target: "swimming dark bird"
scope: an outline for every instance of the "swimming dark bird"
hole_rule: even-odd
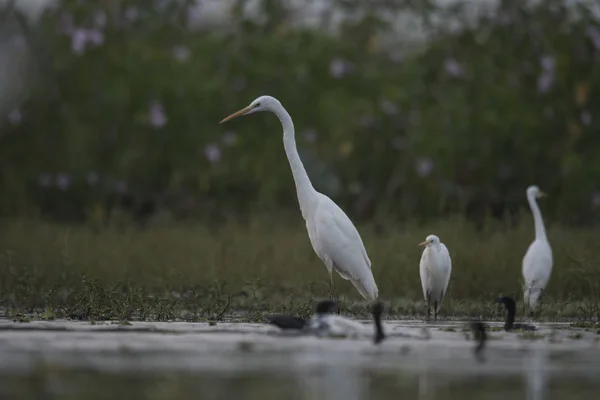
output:
[[[532,331],[536,330],[536,326],[526,324],[518,323],[514,323],[516,311],[516,304],[515,300],[509,297],[505,296],[495,300],[499,303],[503,303],[507,311],[507,315],[504,327],[504,330],[508,332],[509,331],[517,329]]]
[[[477,345],[474,349],[475,356],[480,362],[484,361],[482,354],[483,349],[487,340],[486,325],[479,321],[473,321],[469,324],[475,340],[477,341]]]
[[[304,330],[311,319],[302,319],[304,318],[288,315],[273,315],[271,316],[267,316],[266,318],[270,324],[274,325],[283,330]],[[313,318],[331,314],[337,306],[336,302],[329,300],[318,302],[316,308],[316,314]]]
[[[374,321],[375,331],[373,340],[375,344],[379,344],[385,337],[385,336],[381,322],[381,315],[383,311],[383,304],[380,302],[376,302],[372,307],[372,313]]]

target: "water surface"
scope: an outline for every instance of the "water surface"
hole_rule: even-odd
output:
[[[385,328],[391,335],[401,332],[419,337],[426,326],[431,339],[391,337],[376,347],[368,337],[346,338],[325,338],[280,336],[276,328],[262,324],[222,323],[212,326],[207,323],[132,323],[128,325],[63,321],[17,323],[10,320],[0,320],[0,398],[168,399],[183,398],[221,399],[226,398],[261,399],[267,398],[352,400],[375,398],[388,399],[586,399],[595,398],[600,392],[600,343],[596,332],[568,328],[566,324],[546,324],[534,335],[491,330],[481,363],[474,357],[474,343],[462,323],[423,324],[419,321],[387,321]],[[501,324],[489,323],[494,328]]]

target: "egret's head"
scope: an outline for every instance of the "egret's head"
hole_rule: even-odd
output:
[[[223,123],[230,120],[240,116],[247,115],[257,112],[264,111],[274,111],[277,107],[281,107],[280,102],[276,99],[270,96],[260,96],[252,102],[246,107],[228,116],[219,122]]]
[[[537,187],[539,186],[534,185],[528,187],[526,192],[528,197],[539,198],[545,197],[548,196]]]
[[[434,235],[430,235],[428,236],[427,236],[424,242],[419,243],[419,246],[424,246],[429,247],[433,245],[438,244],[440,243],[440,239],[436,236]]]

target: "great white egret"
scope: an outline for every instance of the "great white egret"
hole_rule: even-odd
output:
[[[436,235],[429,235],[424,242],[420,243],[419,246],[425,246],[420,262],[420,274],[424,297],[428,310],[428,319],[431,315],[431,310],[433,307],[435,320],[437,320],[437,313],[441,307],[442,302],[446,293],[452,269],[451,259],[447,248]]]
[[[536,327],[531,325],[518,323],[514,323],[516,311],[516,303],[514,299],[510,297],[505,296],[497,299],[498,303],[504,304],[507,311],[507,315],[504,327],[504,330],[508,332],[509,331],[516,329],[532,331],[536,330]]]
[[[532,312],[535,307],[542,292],[545,288],[549,280],[552,271],[553,263],[553,257],[551,248],[546,236],[546,233],[540,209],[537,203],[536,199],[546,196],[537,186],[534,185],[527,188],[526,193],[527,199],[533,215],[535,230],[535,239],[530,245],[522,261],[522,272],[524,280],[524,302],[528,309]]]
[[[378,289],[371,270],[371,263],[359,233],[351,221],[338,205],[333,202],[330,198],[314,189],[300,158],[296,146],[294,125],[290,115],[277,99],[270,96],[260,96],[244,108],[232,114],[220,121],[222,123],[237,117],[263,111],[269,111],[275,114],[282,124],[284,147],[291,169],[296,188],[298,200],[301,212],[306,224],[310,241],[316,254],[325,264],[329,273],[331,290],[334,299],[337,299],[333,277],[334,270],[344,279],[349,280],[366,300],[375,300],[378,296]]]

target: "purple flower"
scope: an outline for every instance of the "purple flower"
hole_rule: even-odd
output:
[[[71,42],[72,50],[75,54],[81,54],[85,51],[87,39],[87,34],[85,30],[80,28],[76,28],[71,35],[72,44]]]
[[[458,78],[463,76],[464,74],[463,68],[457,60],[451,57],[450,57],[445,60],[444,64],[444,68],[447,74],[453,77]]]
[[[246,81],[244,77],[237,77],[233,79],[232,89],[237,92],[241,92],[246,86]]]
[[[382,111],[386,114],[390,115],[394,115],[398,113],[398,109],[396,105],[390,101],[386,99],[382,99],[381,101],[380,99],[380,107]]]
[[[161,103],[155,101],[155,102],[151,103],[149,113],[149,121],[152,126],[156,128],[161,128],[167,123],[168,119],[165,112],[164,108]]]
[[[590,124],[592,120],[592,116],[590,112],[586,110],[583,110],[580,116],[581,123],[587,126],[590,125]]]
[[[361,182],[357,181],[352,181],[348,186],[348,191],[352,194],[356,194],[360,193],[362,189],[362,185]]]
[[[51,186],[52,182],[52,177],[50,174],[46,173],[43,173],[38,176],[38,185],[41,187],[47,188]]]
[[[546,55],[547,56],[543,56],[540,60],[540,64],[543,70],[546,71],[554,71],[555,69],[555,61],[554,57]]]
[[[392,62],[397,64],[401,63],[404,59],[404,52],[400,50],[390,50],[388,53],[388,55],[390,59]]]
[[[552,87],[554,82],[555,66],[555,61],[554,57],[548,55],[544,55],[540,60],[540,65],[542,69],[542,74],[538,78],[537,84],[538,88],[538,92],[543,93],[547,93]]]
[[[596,26],[589,26],[587,30],[587,35],[591,41],[593,45],[597,51],[600,51],[600,28]]]
[[[92,30],[87,31],[87,40],[96,46],[97,46],[101,45],[104,41],[104,33],[98,29],[94,29]]]
[[[543,73],[538,78],[537,84],[538,90],[538,92],[543,94],[548,92],[551,89],[554,82],[554,74],[551,72],[545,72]]]
[[[365,115],[360,118],[360,122],[362,126],[367,127],[372,127],[375,123],[375,118],[371,115]]]
[[[317,133],[314,129],[310,128],[312,129],[307,129],[307,130],[303,132],[302,137],[303,135],[304,140],[311,143],[316,141],[317,137]]]
[[[331,61],[330,66],[330,74],[335,78],[341,78],[349,72],[349,62],[348,64],[345,60],[339,59],[335,59]]]
[[[89,186],[95,186],[98,182],[99,178],[97,173],[94,171],[89,171],[86,176],[86,180]]]
[[[221,152],[219,148],[216,144],[211,143],[206,146],[204,150],[205,157],[206,157],[208,161],[212,163],[216,163],[220,161],[221,157]]]
[[[496,22],[501,26],[507,26],[511,24],[512,23],[512,19],[510,15],[510,14],[505,11],[501,11],[497,14],[496,18]]]
[[[22,115],[19,109],[14,109],[9,113],[7,118],[10,124],[15,125],[19,125],[22,120]]]
[[[70,185],[71,181],[71,179],[69,175],[65,173],[60,173],[56,175],[55,180],[55,184],[59,189],[63,191],[67,189]]]
[[[596,192],[592,195],[591,199],[591,203],[594,208],[599,208],[600,206],[600,192]]]
[[[421,177],[425,177],[429,175],[430,175],[434,168],[434,164],[432,160],[430,158],[424,157],[423,158],[419,158],[416,162],[416,166],[415,167],[417,174]]]
[[[101,28],[105,27],[107,20],[106,13],[103,11],[101,10],[97,12],[94,17],[94,21],[95,25],[99,28]]]
[[[73,33],[74,26],[73,21],[73,17],[71,14],[67,13],[63,13],[60,17],[60,30],[64,33],[70,35]]]
[[[235,133],[231,131],[228,131],[223,134],[223,141],[226,145],[231,146],[235,144],[237,140],[237,137]]]
[[[187,47],[182,45],[178,45],[173,48],[172,53],[174,58],[178,61],[183,62],[188,60],[190,56],[190,51]]]
[[[139,11],[136,7],[130,6],[125,11],[125,17],[131,22],[132,22],[136,21],[139,17]]]
[[[510,177],[512,174],[512,169],[509,165],[505,164],[504,164],[500,166],[498,173],[499,178],[504,180],[510,178]]]
[[[399,136],[392,139],[392,145],[395,149],[399,150],[403,150],[406,146],[405,139],[402,137]]]
[[[126,182],[122,181],[116,181],[114,184],[114,188],[117,193],[120,194],[127,192],[128,188],[128,186]]]

